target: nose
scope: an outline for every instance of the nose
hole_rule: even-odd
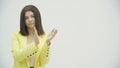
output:
[[[31,16],[29,19],[29,22],[33,21],[32,20]]]

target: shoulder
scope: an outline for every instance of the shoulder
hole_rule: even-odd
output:
[[[19,35],[20,34],[19,31],[15,31],[14,33],[13,31],[13,37],[15,35]]]
[[[15,31],[12,35],[12,37],[21,37],[22,36],[19,31]]]
[[[44,39],[48,39],[47,38],[46,34],[42,34],[44,35],[40,35],[40,38]]]

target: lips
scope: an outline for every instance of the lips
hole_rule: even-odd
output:
[[[30,25],[35,24],[31,22],[27,25]]]

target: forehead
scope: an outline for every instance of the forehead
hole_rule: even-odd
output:
[[[25,13],[25,17],[26,16],[34,15],[35,14],[31,11],[26,11]]]

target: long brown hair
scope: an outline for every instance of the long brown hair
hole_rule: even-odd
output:
[[[27,27],[25,23],[25,13],[28,11],[32,11],[34,13],[35,19],[35,26],[37,30],[38,34],[39,35],[43,35],[44,33],[43,26],[42,28],[41,16],[39,11],[35,6],[31,5],[28,5],[24,7],[21,12],[20,19],[20,31],[21,35],[25,36],[29,35]]]

